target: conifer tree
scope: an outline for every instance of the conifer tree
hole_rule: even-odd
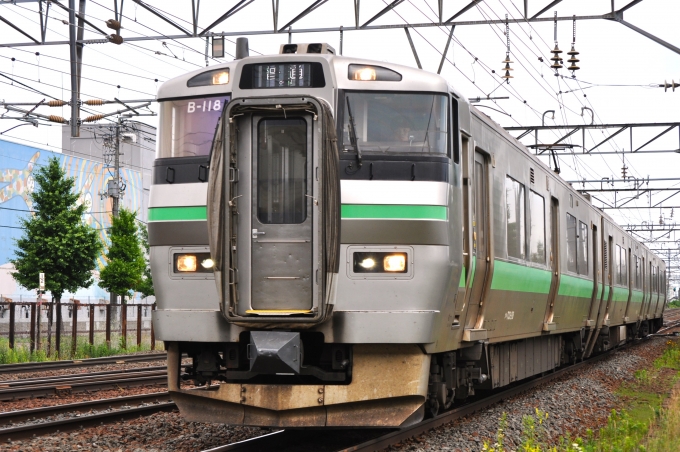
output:
[[[33,173],[37,189],[30,195],[33,202],[33,216],[21,220],[22,237],[16,241],[15,259],[10,260],[16,270],[12,275],[19,284],[29,290],[39,289],[39,272],[45,273],[45,288],[52,294],[52,302],[59,303],[64,292],[74,292],[80,288],[88,288],[93,282],[92,270],[96,267],[96,259],[103,248],[96,230],[83,222],[83,216],[87,206],[77,204],[79,194],[74,191],[75,179],[67,177],[57,158],[50,158],[47,164]],[[52,307],[50,304],[48,339],[51,339],[52,315]]]
[[[99,286],[122,296],[131,296],[140,286],[146,264],[140,244],[138,229],[136,223],[136,213],[125,208],[121,208],[117,217],[113,217],[109,237],[111,242],[106,257],[108,261],[107,265],[100,273],[100,279]]]
[[[144,297],[155,295],[150,267],[149,256],[150,250],[148,240],[148,230],[146,225],[142,224],[139,226],[140,234],[140,242],[145,251],[145,266],[142,277],[142,280],[137,290]]]

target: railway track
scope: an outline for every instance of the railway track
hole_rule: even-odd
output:
[[[90,401],[24,410],[0,413],[0,443],[30,438],[36,436],[59,432],[66,432],[106,423],[146,416],[163,411],[171,411],[177,409],[168,392],[156,393]],[[76,414],[69,418],[51,419],[47,418],[67,413]],[[21,425],[11,425],[16,423],[30,421]]]
[[[239,451],[244,452],[267,451],[275,447],[280,452],[300,451],[313,449],[319,452],[359,452],[380,451],[394,444],[419,435],[436,427],[487,408],[503,400],[525,392],[587,365],[608,357],[608,353],[517,385],[479,400],[473,401],[411,427],[402,429],[304,430],[283,430],[228,445],[208,449],[202,452],[216,452]],[[24,439],[56,432],[72,431],[90,426],[151,415],[163,411],[174,411],[176,407],[167,391],[155,393],[83,402],[17,411],[0,413],[0,442]],[[108,371],[89,374],[11,381],[9,388],[0,387],[0,400],[10,400],[5,397],[13,391],[37,394],[51,389],[52,393],[64,386],[74,392],[103,388],[116,387],[130,383],[134,385],[148,385],[150,380],[166,384],[165,366],[152,368],[130,369],[123,372]],[[668,319],[659,333],[680,326],[680,309],[669,311]],[[49,419],[67,413],[75,414],[68,418]],[[641,343],[637,341],[625,346],[629,347]],[[28,422],[20,425],[12,424]]]
[[[503,400],[513,397],[584,367],[609,357],[609,352],[545,375],[519,384],[479,400],[470,402],[410,427],[390,430],[315,431],[295,430],[283,430],[247,440],[223,446],[207,449],[201,452],[262,452],[270,450],[275,446],[278,452],[291,452],[307,450],[334,452],[374,452],[381,451],[394,444],[419,435],[439,426],[483,410]],[[670,313],[671,317],[659,332],[666,331],[680,326],[680,309]],[[366,437],[350,445],[345,445],[349,435],[357,435],[357,431]],[[616,349],[620,350],[640,344],[645,338]],[[335,446],[328,448],[329,443]]]
[[[148,368],[127,369],[116,371],[106,371],[74,375],[12,380],[0,382],[0,401],[7,401],[27,398],[44,397],[49,395],[113,389],[124,387],[167,385],[167,369],[164,365],[156,367]]]
[[[37,363],[33,362],[25,363],[0,365],[0,374],[10,374],[30,372],[38,372],[52,370],[56,370],[95,366],[99,365],[122,364],[156,361],[160,361],[168,359],[166,353],[153,353],[155,354],[133,355],[123,355],[77,360],[51,361]]]

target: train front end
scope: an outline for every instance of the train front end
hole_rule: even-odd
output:
[[[246,58],[167,82],[158,93],[162,106],[160,138],[150,205],[150,238],[152,267],[158,302],[154,320],[158,336],[168,348],[169,388],[183,415],[193,421],[283,427],[405,426],[421,420],[432,388],[430,355],[425,352],[451,324],[441,316],[451,290],[457,291],[461,268],[454,256],[461,256],[460,218],[450,222],[449,212],[455,202],[452,189],[450,97],[445,82],[432,74],[424,83],[408,85],[398,70],[335,56],[326,44],[282,46],[282,55]],[[187,367],[180,364],[183,354],[191,359]]]

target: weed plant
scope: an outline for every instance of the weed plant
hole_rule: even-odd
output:
[[[506,413],[501,417],[494,444],[485,442],[482,450],[486,452],[508,452],[512,450],[528,452],[661,452],[680,451],[680,391],[674,392],[666,407],[662,408],[662,398],[657,394],[659,385],[670,387],[680,380],[680,373],[676,373],[673,378],[662,379],[662,369],[680,370],[680,345],[674,341],[667,341],[667,348],[661,356],[655,360],[652,369],[637,370],[634,374],[634,381],[621,387],[618,392],[627,402],[628,409],[620,411],[614,410],[610,415],[605,426],[595,431],[588,429],[584,438],[572,439],[568,436],[560,437],[556,444],[549,444],[546,426],[549,413],[536,409],[534,415],[523,416],[521,442],[519,447],[510,449],[505,446],[506,437],[505,433],[508,423]]]

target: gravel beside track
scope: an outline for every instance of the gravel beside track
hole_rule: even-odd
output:
[[[545,429],[550,440],[556,441],[563,435],[584,437],[588,428],[595,430],[605,424],[611,410],[623,408],[621,401],[612,393],[622,382],[633,380],[635,371],[647,366],[665,350],[668,338],[656,337],[643,344],[624,350],[614,352],[612,356],[584,368],[578,373],[569,373],[564,377],[507,400],[481,412],[436,428],[420,436],[388,448],[389,451],[411,451],[415,452],[432,451],[481,451],[485,440],[493,445],[502,414],[507,413],[507,426],[504,443],[512,451],[521,443],[522,417],[526,415],[535,415],[536,408],[549,414]]]

